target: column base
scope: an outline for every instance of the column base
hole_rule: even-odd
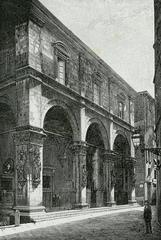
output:
[[[89,208],[89,204],[87,203],[79,203],[74,205],[74,209],[80,209]]]
[[[14,210],[18,210],[23,213],[38,212],[40,212],[45,211],[45,207],[43,206],[17,206],[13,207]]]
[[[128,200],[128,204],[135,205],[137,205],[137,201],[135,200]]]
[[[114,201],[109,201],[111,202],[107,202],[107,206],[109,207],[116,206],[116,202]]]
[[[15,210],[19,210],[20,212],[20,223],[24,223],[35,222],[34,220],[35,216],[39,215],[40,214],[45,214],[46,210],[45,212],[45,207],[43,206],[16,206],[12,209]]]

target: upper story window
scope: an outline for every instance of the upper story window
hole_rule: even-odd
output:
[[[122,119],[124,119],[124,103],[123,102],[119,102],[118,105],[118,116]]]
[[[101,85],[102,81],[100,72],[94,72],[93,77],[93,99],[94,103],[99,104],[97,105],[101,105]]]
[[[125,117],[125,102],[126,98],[124,94],[125,93],[120,92],[122,93],[118,94],[117,98],[118,106],[118,117],[122,119],[126,118]]]
[[[54,52],[54,65],[55,79],[59,82],[64,85],[67,85],[68,81],[69,69],[68,64],[69,66],[69,52],[66,46],[61,42],[55,42],[54,44],[53,42]]]
[[[94,98],[94,103],[98,104],[99,106],[100,102],[100,87],[98,83],[94,83],[94,95],[93,100]]]
[[[58,58],[58,80],[61,84],[65,84],[65,73],[66,69],[65,67],[66,63],[65,65],[65,60],[64,60],[60,58]]]

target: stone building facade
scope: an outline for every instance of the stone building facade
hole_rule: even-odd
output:
[[[155,25],[155,40],[154,44],[155,58],[155,70],[154,81],[155,91],[156,111],[156,146],[158,149],[157,170],[157,205],[158,219],[161,224],[161,158],[160,160],[161,152],[160,150],[161,146],[161,99],[161,80],[160,82],[161,66],[160,54],[161,48],[161,1],[159,0],[154,0],[154,11],[155,17],[154,15]]]
[[[2,0],[0,4],[0,203],[2,208],[7,211],[14,209],[19,209],[22,215],[29,215],[34,211],[42,211],[46,208],[54,210],[63,209],[69,209],[87,206],[91,207],[131,203],[135,202],[135,172],[134,149],[131,138],[134,127],[134,100],[136,93],[127,83],[57,19],[38,1],[27,0],[29,1],[14,0],[10,1]]]
[[[140,145],[135,147],[136,169],[136,182],[135,186],[136,192],[136,198],[137,202],[143,203],[147,199],[150,203],[155,204],[156,202],[156,167],[154,159],[157,157],[148,149],[152,149],[156,147],[155,138],[155,134],[154,130],[155,126],[155,101],[150,94],[146,91],[141,91],[143,92],[138,92],[135,101],[135,133],[139,136],[140,140]]]

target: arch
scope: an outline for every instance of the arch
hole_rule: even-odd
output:
[[[87,203],[88,203],[90,207],[103,206],[106,204],[107,194],[107,190],[105,186],[105,178],[104,157],[105,149],[109,149],[109,143],[106,129],[102,122],[98,119],[93,118],[88,121],[88,123],[86,127],[86,140],[88,147],[86,155],[86,159],[87,179],[86,191],[87,195]]]
[[[129,146],[130,148],[131,146],[130,138],[127,136],[127,134],[121,130],[117,130],[115,134],[115,136],[112,143],[112,150],[114,150],[114,143],[118,135],[120,135],[124,137],[126,139]]]
[[[131,151],[130,147],[126,134],[122,134],[122,132],[118,131],[113,144],[113,149],[116,153],[113,172],[114,172],[115,180],[115,200],[117,204],[126,204],[128,203],[129,195],[129,168],[128,163],[131,155]]]
[[[73,156],[71,146],[73,139],[74,132],[71,125],[68,112],[61,106],[57,104],[49,108],[49,109],[46,113],[44,120],[44,130],[46,134],[46,137],[44,141],[43,148],[43,202],[44,206],[48,209],[69,209],[73,206],[75,199],[74,197],[70,198],[73,190],[73,181],[74,173]]]
[[[87,125],[85,131],[85,137],[87,134],[87,132],[90,126],[95,123],[98,124],[99,128],[104,144],[104,146],[106,150],[110,149],[110,145],[108,136],[107,131],[104,125],[100,120],[95,118],[91,118],[87,123]]]
[[[71,108],[64,102],[57,99],[52,99],[54,100],[50,100],[44,107],[42,111],[41,128],[43,128],[44,120],[47,113],[50,109],[57,106],[57,107],[61,107],[65,112],[66,113],[72,128],[73,134],[73,141],[77,141],[79,137],[79,128],[77,120],[75,115]]]
[[[130,155],[130,146],[128,141],[126,137],[127,136],[125,136],[121,134],[117,134],[116,138],[115,138],[113,146],[113,150],[119,153],[126,155]]]

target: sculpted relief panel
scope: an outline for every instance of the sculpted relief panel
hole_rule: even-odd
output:
[[[27,163],[28,165],[28,158],[27,149],[27,145],[23,145],[21,146],[17,146],[16,153],[16,163],[17,179],[17,189],[18,195],[22,200],[24,194],[24,190],[26,186],[27,180],[28,168]]]
[[[40,184],[41,178],[41,168],[40,151],[40,147],[36,145],[31,145],[29,151],[30,166],[32,178],[32,184],[33,188],[35,188]]]

